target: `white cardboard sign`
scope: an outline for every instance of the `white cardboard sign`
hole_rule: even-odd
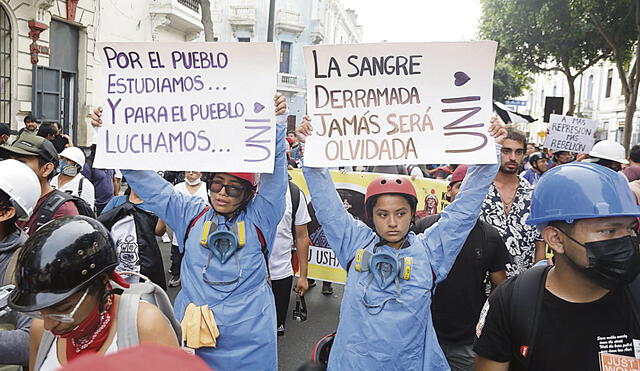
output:
[[[307,108],[315,132],[307,140],[304,165],[317,167],[348,165],[386,165],[432,163],[496,163],[496,158],[493,138],[487,132],[492,112],[492,93],[494,64],[497,43],[490,41],[471,42],[395,43],[308,46],[304,48],[307,77]]]
[[[549,148],[554,151],[567,151],[577,153],[588,153],[594,145],[597,121],[593,120],[570,116],[565,116],[554,114],[550,114],[549,132],[545,139],[544,147]]]
[[[96,55],[104,69],[103,84],[96,89],[101,89],[105,98],[103,109],[103,125],[98,134],[95,166],[101,168],[128,169],[273,172],[275,137],[275,119],[273,103],[277,80],[277,62],[274,44],[261,43],[98,43]]]

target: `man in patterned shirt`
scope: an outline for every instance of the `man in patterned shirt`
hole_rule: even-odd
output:
[[[509,128],[508,133],[501,150],[501,163],[499,171],[490,188],[482,207],[482,212],[480,218],[489,224],[497,228],[511,256],[511,262],[506,266],[508,278],[514,276],[529,268],[536,262],[545,258],[544,244],[540,235],[534,226],[526,225],[525,222],[529,214],[531,198],[533,189],[527,181],[518,176],[518,170],[522,163],[526,148],[526,138],[522,132]]]

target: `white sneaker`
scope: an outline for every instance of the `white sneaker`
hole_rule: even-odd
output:
[[[281,326],[278,326],[277,331],[277,335],[279,336],[283,336],[285,331],[283,325],[279,325]]]

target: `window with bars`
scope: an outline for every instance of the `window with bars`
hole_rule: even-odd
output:
[[[0,123],[4,123],[11,126],[11,72],[12,66],[11,59],[12,37],[11,26],[7,11],[0,4]]]

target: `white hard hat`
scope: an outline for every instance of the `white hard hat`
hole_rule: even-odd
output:
[[[67,147],[58,156],[63,157],[68,159],[74,162],[80,166],[81,167],[83,167],[85,163],[85,155],[83,151],[79,148],[77,147]]]
[[[592,149],[589,153],[589,156],[598,158],[617,162],[623,164],[629,164],[625,157],[625,151],[624,147],[620,144],[614,141],[608,140],[602,140],[594,145]]]
[[[9,196],[20,220],[28,220],[41,194],[41,189],[39,181],[34,171],[26,165],[16,160],[9,159],[0,161],[0,189]]]

